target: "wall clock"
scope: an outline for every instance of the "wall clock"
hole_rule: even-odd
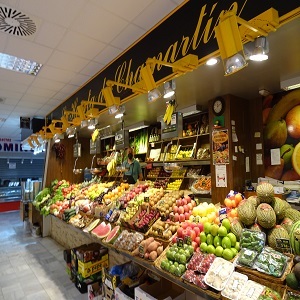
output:
[[[223,114],[225,110],[225,100],[221,97],[217,97],[213,102],[212,109],[213,107],[213,113],[218,116],[219,116]]]

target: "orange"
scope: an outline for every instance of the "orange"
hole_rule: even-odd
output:
[[[238,192],[235,196],[235,200],[237,204],[242,200],[242,195],[239,193]]]
[[[231,199],[227,198],[225,198],[224,203],[226,207],[231,208],[232,204]]]
[[[294,169],[299,176],[300,174],[300,142],[299,142],[294,149],[294,151],[292,155],[292,164]]]

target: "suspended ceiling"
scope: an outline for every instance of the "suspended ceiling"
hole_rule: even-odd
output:
[[[8,6],[20,11],[33,20],[36,26],[36,32],[32,35],[25,37],[0,31],[0,52],[36,61],[43,64],[37,77],[7,70],[0,69],[0,98],[5,99],[0,104],[0,137],[8,137],[14,140],[21,140],[21,133],[19,121],[19,117],[44,117],[76,91],[94,75],[184,1],[180,0],[125,0],[63,0],[41,1],[27,0],[1,0],[0,5]],[[212,67],[202,66],[194,71],[176,79],[177,91],[176,97],[179,109],[196,103],[205,107],[209,99],[228,93],[250,100],[259,96],[258,91],[262,89],[266,89],[273,93],[280,91],[280,80],[300,73],[300,20],[299,18],[279,28],[276,32],[269,35],[270,50],[269,59],[263,63],[251,62],[248,67],[232,76],[224,77],[222,63]],[[141,95],[126,103],[126,114],[124,118],[125,127],[143,120],[151,122],[156,122],[157,116],[164,113],[165,103],[160,100],[148,106],[146,95]],[[101,126],[117,122],[112,118],[103,117],[99,119]]]

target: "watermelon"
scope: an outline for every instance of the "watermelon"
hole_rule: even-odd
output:
[[[107,224],[103,221],[102,223],[92,230],[92,234],[96,236],[101,239],[105,237],[110,233],[111,229],[111,224]]]
[[[118,236],[120,232],[120,228],[121,230],[120,226],[115,226],[110,232],[107,236],[105,240],[106,243],[113,243]]]
[[[300,221],[296,221],[298,222],[295,222],[291,229],[290,234],[290,244],[293,251],[295,255],[299,255],[300,253]]]

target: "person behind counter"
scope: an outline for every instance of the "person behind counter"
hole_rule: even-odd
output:
[[[123,162],[123,166],[125,169],[124,175],[123,177],[124,181],[126,181],[130,184],[135,184],[138,179],[141,180],[143,180],[142,170],[140,164],[133,156],[132,150],[130,149],[128,149],[128,153],[127,158],[128,159]]]

